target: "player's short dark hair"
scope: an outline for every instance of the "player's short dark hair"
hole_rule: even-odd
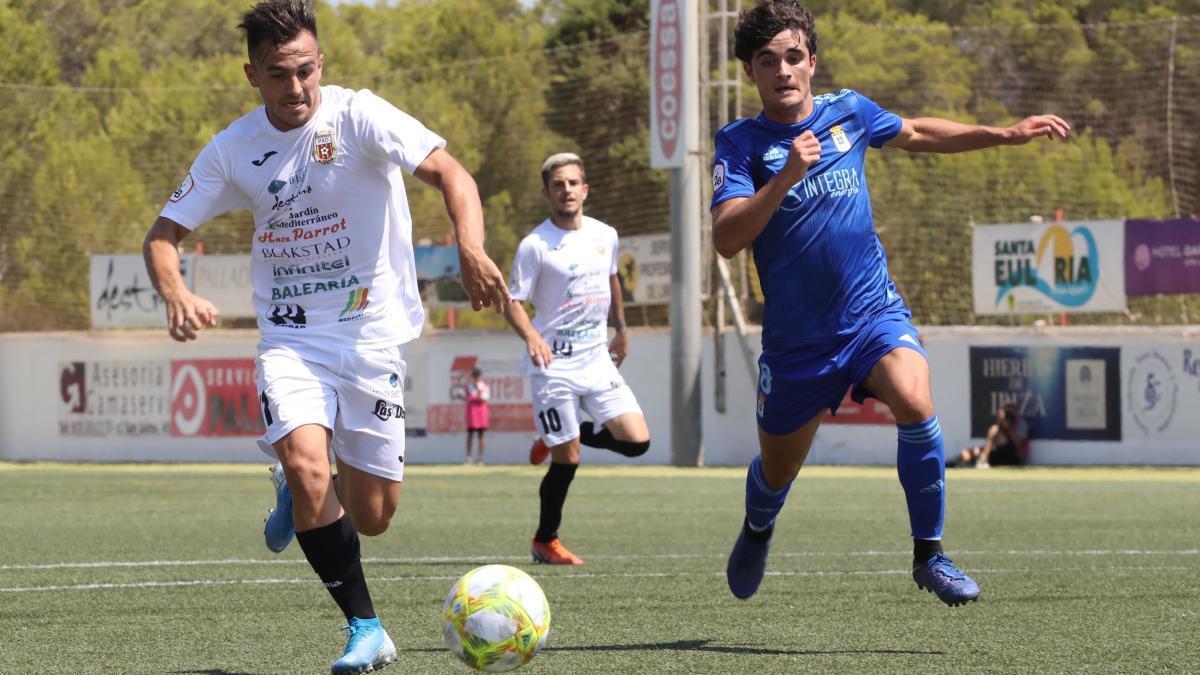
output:
[[[554,170],[563,166],[572,165],[577,165],[580,169],[582,179],[586,184],[586,169],[583,161],[577,154],[565,152],[552,155],[545,160],[541,168],[541,175],[544,187],[548,187],[548,183],[550,175]]]
[[[793,0],[760,0],[755,7],[741,12],[734,30],[734,54],[741,62],[750,63],[754,54],[781,32],[789,30],[803,31],[810,56],[817,54],[818,40],[814,17],[811,12],[798,4]]]
[[[317,29],[316,18],[311,0],[261,0],[244,14],[239,27],[246,34],[248,54],[251,60],[265,48],[280,46],[294,39],[304,31],[308,31],[317,39]]]

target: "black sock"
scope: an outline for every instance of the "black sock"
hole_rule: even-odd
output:
[[[636,457],[645,453],[650,445],[649,441],[639,443],[615,439],[607,428],[603,428],[598,432],[594,432],[594,425],[591,421],[580,424],[580,443],[592,447],[611,450],[628,457]]]
[[[922,565],[935,555],[943,551],[940,540],[918,539],[914,539],[914,566]]]
[[[567,464],[551,463],[539,489],[540,503],[540,512],[538,528],[533,539],[539,542],[549,542],[557,537],[557,531],[561,522],[563,505],[565,501],[570,484],[578,467],[578,464]]]
[[[361,566],[359,538],[347,514],[330,525],[296,533],[296,537],[312,568],[318,575],[348,621],[353,617],[368,619],[376,616]]]
[[[744,523],[744,530],[748,538],[754,541],[763,542],[769,541],[773,534],[773,524],[761,531],[756,531],[750,527],[749,528],[748,518]]]

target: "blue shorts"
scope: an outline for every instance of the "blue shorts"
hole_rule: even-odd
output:
[[[861,385],[880,358],[899,347],[910,348],[926,356],[906,308],[901,305],[884,311],[858,332],[835,342],[782,351],[764,351],[759,360],[760,373],[757,401],[757,421],[761,430],[772,435],[783,435],[793,432],[827,409],[835,413],[848,388],[853,387],[851,398],[859,403],[874,395]]]

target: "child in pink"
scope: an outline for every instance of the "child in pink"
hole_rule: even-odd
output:
[[[478,435],[478,446],[476,463],[484,464],[485,433],[489,426],[489,418],[488,401],[490,397],[489,385],[482,380],[482,372],[478,367],[472,371],[470,380],[465,385],[467,436],[466,447],[466,463],[471,464],[471,455],[472,437]]]

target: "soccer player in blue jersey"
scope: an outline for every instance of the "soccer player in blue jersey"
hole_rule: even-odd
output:
[[[810,85],[817,63],[817,33],[811,13],[791,0],[763,0],[740,15],[735,31],[735,54],[758,91],[764,111],[757,117],[734,121],[717,133],[713,177],[713,243],[726,258],[751,245],[765,300],[757,407],[760,453],[749,466],[746,490],[746,518],[728,561],[727,578],[732,594],[745,600],[755,593],[765,572],[774,522],[804,461],[826,411],[835,411],[848,387],[858,402],[872,395],[888,405],[898,422],[898,475],[906,496],[914,547],[913,577],[919,588],[928,589],[952,607],[977,599],[980,588],[941,551],[945,498],[944,448],[931,396],[929,367],[908,310],[889,277],[885,254],[874,228],[864,166],[866,148],[894,147],[913,152],[956,152],[1024,143],[1041,136],[1067,138],[1070,126],[1054,115],[1032,116],[1007,129],[969,125],[936,118],[903,119],[851,89],[814,97]]]

